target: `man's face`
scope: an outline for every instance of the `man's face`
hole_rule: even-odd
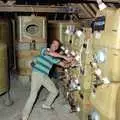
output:
[[[51,45],[50,48],[52,51],[56,51],[59,47],[59,42],[54,40]]]

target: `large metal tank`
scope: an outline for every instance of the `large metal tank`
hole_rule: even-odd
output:
[[[46,43],[47,37],[47,28],[46,17],[36,16],[32,15],[30,16],[18,16],[17,23],[17,29],[18,27],[17,34],[16,50],[17,66],[18,75],[23,76],[19,78],[22,78],[28,76],[30,76],[26,78],[30,78],[31,73],[32,69],[31,71],[30,61],[31,62],[33,57],[40,54],[41,47],[42,48],[47,46],[47,41]]]
[[[94,119],[91,119],[94,120],[119,120],[120,116],[119,114],[120,110],[120,93],[119,95],[120,89],[120,83],[113,83],[109,85],[103,85],[99,87],[96,89],[96,93],[95,96],[90,95],[92,96],[90,97],[91,103],[94,107],[94,112],[93,110],[92,116]],[[100,119],[96,119],[94,118],[98,118]]]
[[[107,77],[110,81],[120,81],[120,67],[117,66],[120,66],[120,9],[112,9],[108,8],[101,12],[98,12],[96,20],[94,26],[94,31],[93,48],[93,54],[95,58],[95,60],[98,64],[100,68],[102,71],[103,76]],[[103,23],[104,25],[104,26],[102,25]]]
[[[2,42],[9,43],[9,34],[10,36],[9,27],[9,20],[8,19],[4,19],[0,18],[0,41]]]
[[[8,65],[7,61],[8,63],[7,54],[7,48],[6,44],[2,43],[0,43],[0,75],[1,73],[0,78],[0,95],[8,91],[9,84],[8,81]]]
[[[116,106],[116,120],[120,120],[120,86],[117,93]]]
[[[116,9],[106,8],[105,10],[101,11],[98,12],[97,15],[96,19],[93,25],[94,36],[93,43],[93,52],[94,62],[98,63],[97,64],[97,66],[101,71],[100,79],[103,78],[104,78],[108,81],[109,79],[110,83],[106,85],[97,86],[99,87],[95,90],[96,92],[91,94],[90,100],[92,104],[93,108],[92,116],[92,120],[119,120],[120,118],[120,113],[119,115],[120,109],[120,93],[119,95],[120,89],[120,45],[120,9]],[[96,79],[98,77],[93,77],[93,79]]]
[[[17,21],[18,33],[18,41],[21,42],[32,42],[32,40],[34,40],[39,43],[45,43],[47,39],[47,28],[46,17],[36,16],[32,15],[30,16],[19,16]]]
[[[24,43],[22,42],[18,42],[20,43],[16,44],[16,56],[17,62],[16,60],[17,65],[16,63],[17,70],[19,75],[31,75],[32,70],[30,64],[31,60],[32,62],[33,57],[39,55],[42,48],[45,47],[46,47],[47,43],[36,43],[36,42],[32,44],[28,42]]]
[[[12,31],[12,24],[10,20],[6,17],[7,18],[0,18],[0,42],[7,44],[7,48],[8,58],[9,64],[9,68],[12,68],[14,64],[14,60],[13,49],[13,45],[12,34],[13,36]]]

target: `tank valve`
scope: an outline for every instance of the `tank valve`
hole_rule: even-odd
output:
[[[36,41],[34,40],[32,40],[31,44],[30,42],[30,47],[32,50],[36,50]]]

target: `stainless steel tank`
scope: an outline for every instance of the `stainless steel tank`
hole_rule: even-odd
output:
[[[6,18],[0,18],[0,42],[7,44],[8,59],[9,63],[9,68],[12,68],[14,64],[14,58],[13,51],[14,47],[13,49],[14,45],[13,47],[13,41],[12,36],[13,38],[12,28],[12,24],[10,20],[10,18],[9,20],[6,16]]]
[[[96,115],[98,115],[100,119],[97,120],[120,120],[117,118],[120,118],[119,111],[120,113],[120,98],[119,100],[120,96],[119,92],[120,88],[120,83],[111,83],[113,84],[98,87],[96,90],[96,93],[94,97],[92,96],[90,97],[91,103],[94,107],[94,109],[96,113]]]
[[[94,34],[95,36],[93,40],[93,54],[95,57],[96,61],[97,61],[99,66],[102,71],[103,76],[107,77],[110,81],[120,81],[120,67],[117,66],[120,66],[120,9],[116,10],[117,9],[106,9],[101,13],[102,12],[98,12],[97,16],[100,17],[102,16],[105,17],[105,23],[104,30],[103,30],[96,32],[95,30]],[[97,25],[97,22],[96,23]]]
[[[17,22],[17,26],[18,30],[17,31],[18,35],[16,47],[17,49],[16,48],[17,66],[18,74],[21,75],[26,76],[31,75],[31,71],[32,71],[30,66],[30,62],[31,62],[33,57],[40,54],[41,47],[42,48],[47,46],[47,41],[46,43],[47,37],[47,28],[46,17],[36,16],[18,16]]]
[[[34,40],[39,43],[46,43],[47,37],[47,28],[46,17],[38,16],[18,16],[17,24],[18,30],[18,41],[21,42],[32,42],[32,40]]]
[[[0,43],[0,75],[1,73],[0,78],[0,95],[8,91],[9,84],[8,83],[8,65],[7,61],[8,63],[7,54],[7,45],[3,43]]]
[[[101,75],[100,79],[107,78],[105,79],[110,81],[110,83],[108,85],[104,84],[98,87],[96,90],[95,94],[91,94],[90,100],[93,106],[94,111],[93,111],[92,115],[93,119],[98,120],[119,120],[120,118],[120,113],[119,115],[120,109],[120,93],[119,95],[120,89],[120,45],[120,9],[116,9],[106,8],[105,10],[101,11],[98,12],[96,18],[93,28],[94,32],[93,47],[93,54],[94,60],[97,64],[97,66],[101,71]]]

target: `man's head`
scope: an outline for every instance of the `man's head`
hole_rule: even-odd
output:
[[[55,39],[54,39],[51,44],[50,47],[50,48],[52,51],[56,51],[59,50],[60,46],[60,44],[61,44],[59,40]]]

